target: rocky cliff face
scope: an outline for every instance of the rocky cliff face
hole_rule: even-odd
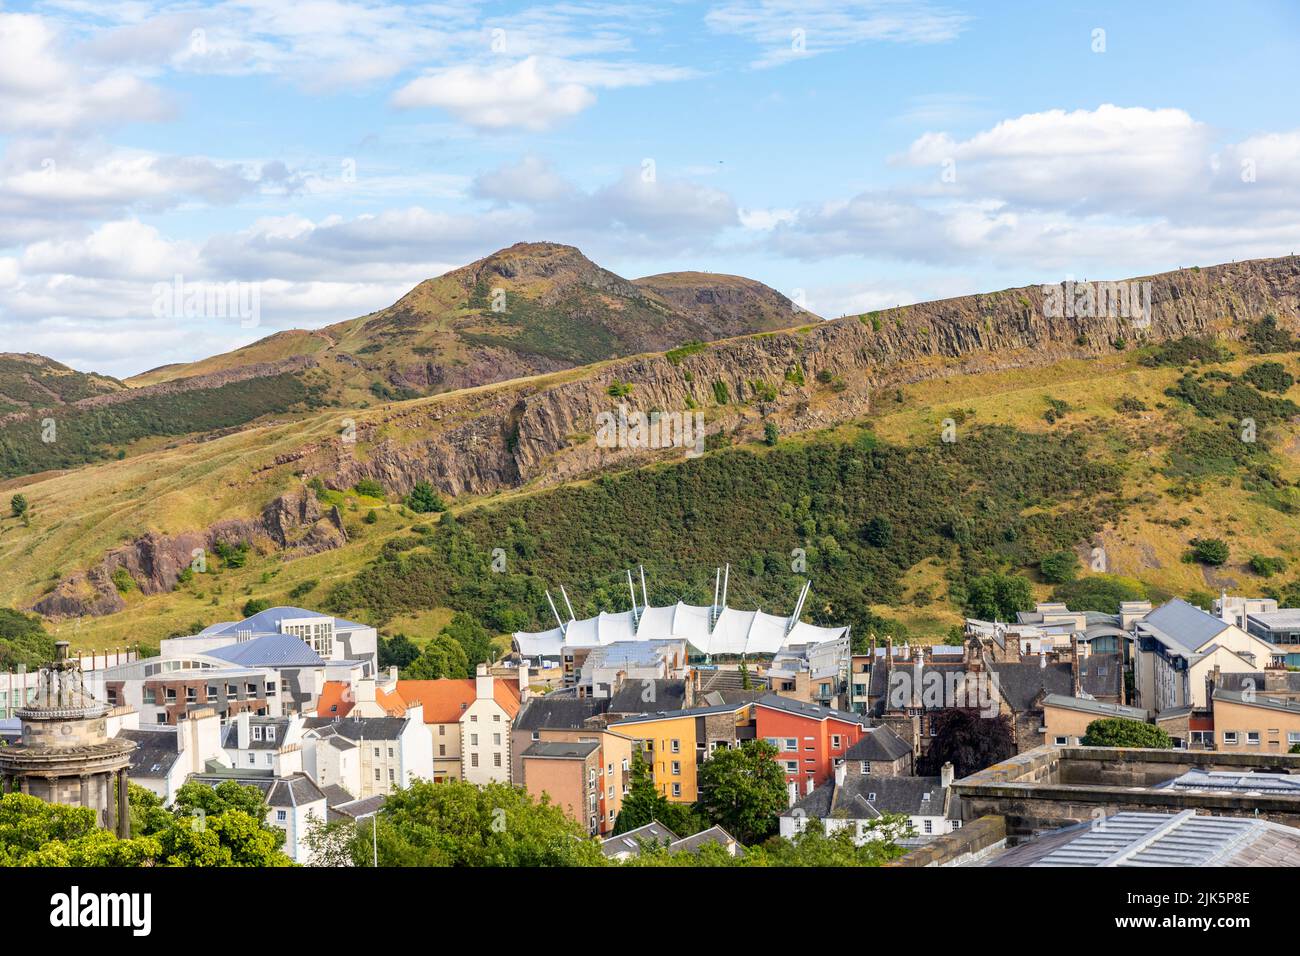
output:
[[[531,482],[546,486],[656,457],[683,455],[682,449],[603,448],[595,440],[599,414],[618,410],[608,390],[616,383],[632,386],[623,402],[631,410],[682,411],[693,405],[703,412],[710,435],[760,427],[757,420],[771,416],[785,432],[825,427],[864,413],[873,390],[947,374],[1013,369],[1099,355],[1143,342],[1207,335],[1236,339],[1268,312],[1294,328],[1300,309],[1300,259],[1292,257],[1187,270],[1129,281],[1149,284],[1150,315],[1080,315],[1082,291],[1075,290],[1075,308],[1050,311],[1043,287],[1030,287],[927,303],[715,343],[674,363],[661,354],[606,363],[578,377],[553,384],[521,383],[404,409],[361,427],[362,459],[349,444],[304,450],[300,462],[335,487],[346,487],[363,477],[377,478],[393,491],[405,492],[418,480],[428,480],[447,494],[486,493]],[[375,439],[381,428],[416,440]],[[725,388],[726,404],[716,402],[718,383]]]
[[[216,561],[214,550],[219,542],[234,547],[242,543],[263,550],[280,550],[292,557],[333,549],[345,544],[347,537],[338,508],[323,509],[310,488],[280,496],[265,507],[258,518],[222,521],[205,530],[170,535],[149,534],[108,552],[97,565],[67,577],[31,608],[48,617],[95,616],[119,611],[126,605],[113,580],[114,573],[124,568],[143,594],[155,594],[172,590],[184,569],[191,566],[200,552],[204,561]]]
[[[1149,295],[1150,315],[1090,314],[1083,299],[1071,298],[1075,307],[1058,310],[1040,286],[939,301],[712,343],[684,356],[642,355],[547,379],[514,382],[393,406],[357,421],[355,441],[342,438],[309,443],[270,462],[265,468],[288,468],[342,490],[367,477],[380,481],[390,493],[403,494],[425,479],[447,495],[484,494],[530,484],[539,488],[663,458],[681,458],[695,449],[607,446],[598,441],[603,416],[640,412],[701,413],[709,436],[760,435],[764,418],[777,422],[783,434],[826,427],[863,415],[875,390],[939,376],[1030,367],[1104,354],[1142,342],[1208,334],[1235,340],[1267,313],[1294,330],[1300,313],[1300,258],[1291,257],[1180,271],[1137,280],[1141,302]],[[172,585],[195,542],[177,535],[162,549],[169,557],[157,559],[158,544],[146,538],[110,555],[96,568],[64,583],[36,607],[44,613],[102,613],[121,599],[103,583],[120,562],[161,590]],[[287,540],[286,528],[319,527],[320,519],[304,512],[275,533],[265,514],[260,524],[273,541]],[[326,530],[320,546],[334,546],[338,536]],[[212,543],[220,525],[194,538]]]

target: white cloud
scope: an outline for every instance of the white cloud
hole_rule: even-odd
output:
[[[705,17],[706,25],[717,33],[742,37],[763,49],[754,63],[754,67],[769,67],[867,42],[942,43],[955,39],[969,20],[968,16],[919,0],[734,0],[712,7]]]
[[[537,57],[529,57],[511,65],[498,67],[469,65],[436,70],[410,82],[395,93],[392,100],[394,106],[405,109],[436,107],[445,109],[458,119],[472,126],[488,129],[519,127],[531,130],[545,129],[558,120],[573,116],[592,105],[596,98],[589,88],[576,83],[559,82],[545,76]]]
[[[38,15],[0,13],[0,131],[63,131],[161,119],[168,115],[168,108],[158,91],[132,74],[114,70],[96,71],[76,65],[54,27]]]

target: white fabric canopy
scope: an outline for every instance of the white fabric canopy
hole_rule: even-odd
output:
[[[814,645],[838,639],[848,632],[848,627],[821,627],[798,621],[787,635],[788,618],[757,611],[741,611],[725,606],[713,627],[709,626],[712,609],[707,606],[692,606],[680,602],[672,606],[642,608],[637,621],[631,611],[612,613],[601,612],[597,617],[569,621],[566,627],[537,632],[514,632],[515,648],[525,657],[558,656],[563,648],[585,648],[629,641],[684,640],[702,654],[773,654],[789,646]]]

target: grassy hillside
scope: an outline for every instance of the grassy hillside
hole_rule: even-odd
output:
[[[311,332],[295,330],[278,333],[233,352],[189,364],[165,366],[127,380],[135,387],[305,354],[317,358],[335,386],[334,398],[340,405],[363,406],[372,401],[399,400],[587,364],[612,357],[664,350],[688,341],[783,328],[795,323],[789,300],[753,280],[695,273],[654,277],[651,285],[630,282],[592,263],[575,248],[552,243],[519,243],[468,265],[421,283],[387,309]],[[670,293],[660,296],[660,284]]]
[[[41,407],[55,407],[98,395],[119,391],[124,387],[122,383],[110,377],[92,373],[79,372],[43,356],[23,353],[0,353],[0,415]]]

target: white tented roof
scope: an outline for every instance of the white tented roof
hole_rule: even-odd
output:
[[[849,631],[847,627],[820,627],[799,621],[786,635],[789,618],[758,611],[744,611],[724,606],[711,630],[709,623],[713,608],[679,603],[675,605],[641,608],[638,623],[631,612],[602,613],[595,617],[569,621],[565,629],[557,628],[539,632],[515,632],[515,647],[523,657],[557,656],[564,647],[575,648],[601,646],[627,641],[684,640],[702,654],[773,654],[790,645],[814,645],[840,638]]]

